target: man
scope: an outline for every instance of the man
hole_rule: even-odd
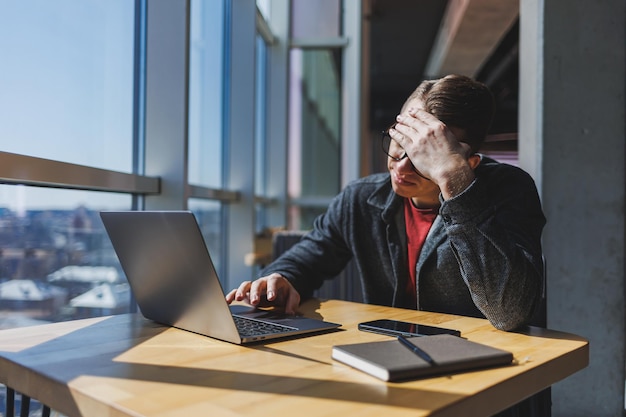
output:
[[[325,214],[316,219],[313,230],[297,244],[263,270],[261,279],[245,282],[226,296],[228,302],[244,300],[255,306],[281,306],[289,313],[295,313],[301,299],[309,297],[326,279],[340,273],[350,259],[354,259],[362,282],[364,301],[368,303],[480,317],[485,317],[499,330],[512,330],[530,321],[538,305],[543,284],[541,234],[545,222],[536,188],[530,176],[518,168],[500,163],[476,153],[484,140],[494,114],[494,99],[486,86],[465,76],[451,75],[438,80],[423,82],[407,100],[395,122],[383,136],[383,149],[388,155],[388,173],[372,175],[352,182],[333,200]]]

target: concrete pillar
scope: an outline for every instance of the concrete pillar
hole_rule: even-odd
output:
[[[544,235],[544,250],[547,262],[548,302],[548,327],[574,333],[590,340],[590,367],[553,386],[553,417],[622,416],[624,412],[625,351],[624,221],[625,169],[625,147],[626,3],[622,0],[522,0],[520,4],[520,163],[537,181],[548,221]]]

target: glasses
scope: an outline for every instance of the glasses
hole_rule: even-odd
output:
[[[396,124],[395,123],[386,130],[382,132],[382,148],[385,154],[386,154],[394,160],[396,161],[400,161],[408,156],[402,147],[394,140],[393,140],[389,134],[389,129],[395,128]]]
[[[400,161],[408,157],[408,156],[404,149],[394,140],[393,140],[389,134],[389,130],[395,127],[396,125],[395,123],[386,130],[382,132],[382,149],[385,154],[395,161]],[[411,162],[410,163],[413,171],[421,177],[425,179],[430,180],[419,172]]]

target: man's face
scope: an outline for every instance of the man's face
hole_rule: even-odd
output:
[[[395,193],[403,197],[410,198],[416,198],[419,200],[438,200],[438,196],[440,192],[439,187],[431,181],[417,174],[414,169],[409,157],[397,161],[388,156],[387,161],[387,166],[391,176],[391,181],[392,187]]]
[[[395,193],[406,198],[412,198],[417,205],[423,205],[420,203],[438,203],[438,198],[440,191],[439,187],[431,181],[419,175],[414,169],[410,159],[406,157],[400,160],[395,160],[391,157],[387,157],[387,167],[390,173],[392,187]],[[399,156],[404,154],[404,150],[392,139],[389,150],[389,154]],[[422,103],[415,98],[404,106],[405,111],[410,108],[423,108]]]

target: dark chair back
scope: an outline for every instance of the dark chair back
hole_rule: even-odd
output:
[[[362,288],[359,275],[356,266],[353,261],[350,261],[341,273],[332,279],[327,280],[319,289],[314,292],[314,297],[322,299],[335,299],[358,302],[362,302]],[[288,230],[282,230],[274,233],[272,246],[273,250],[273,259],[275,259],[301,240],[301,239],[308,231]]]

